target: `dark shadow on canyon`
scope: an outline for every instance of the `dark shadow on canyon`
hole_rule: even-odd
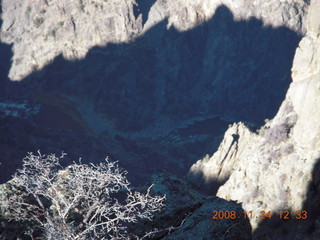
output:
[[[302,209],[293,209],[289,207],[283,202],[284,206],[281,210],[280,208],[281,214],[278,212],[273,212],[272,217],[269,219],[267,218],[260,223],[258,227],[253,233],[253,239],[272,240],[282,239],[285,240],[289,240],[296,239],[294,240],[307,239],[319,239],[320,233],[320,194],[319,196],[320,188],[320,158],[315,163],[312,174],[312,178],[309,182],[307,189],[307,197],[303,204]],[[286,195],[286,192],[282,193]]]
[[[31,74],[20,82],[10,82],[7,77],[9,62],[12,53],[2,54],[11,47],[1,44],[0,101],[17,101],[25,99],[32,103],[42,105],[39,114],[27,119],[1,116],[0,139],[1,182],[8,180],[27,152],[40,150],[45,153],[66,151],[70,155],[64,164],[68,164],[80,157],[85,161],[99,162],[108,154],[114,160],[119,159],[122,166],[127,169],[133,182],[144,182],[153,171],[162,170],[184,176],[194,162],[208,154],[215,152],[229,123],[241,121],[258,128],[262,125],[265,118],[272,118],[279,108],[291,81],[290,71],[295,50],[302,36],[284,27],[277,28],[265,27],[261,21],[253,18],[246,21],[235,21],[228,7],[220,6],[212,19],[188,31],[180,32],[173,28],[167,29],[167,21],[160,22],[139,38],[127,44],[109,44],[105,47],[95,47],[90,50],[85,59],[74,61],[65,60],[62,56],[56,57],[51,64],[38,71]],[[99,125],[90,114],[86,120],[82,118],[79,109],[86,111],[90,108],[107,118],[103,131],[91,131]],[[158,135],[153,138],[146,134],[154,130],[155,126],[159,128]]]

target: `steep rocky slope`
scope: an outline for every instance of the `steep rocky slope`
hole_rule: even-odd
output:
[[[106,122],[121,131],[144,130],[144,135],[154,136],[167,134],[178,126],[185,126],[199,120],[217,117],[230,121],[248,121],[254,124],[260,124],[264,118],[272,117],[282,101],[290,80],[289,74],[294,51],[304,30],[303,21],[307,4],[303,1],[285,1],[272,4],[261,1],[156,1],[139,16],[139,9],[145,7],[146,3],[131,1],[118,1],[113,3],[102,1],[72,1],[67,4],[57,1],[11,1],[3,0],[1,41],[13,45],[12,65],[9,74],[10,79],[28,81],[25,91],[31,86],[36,95],[44,96],[44,90],[58,92],[58,96],[65,96],[73,102],[85,124],[96,133],[100,133],[108,129]],[[143,14],[147,16],[145,24],[143,22]],[[38,76],[34,70],[41,70]],[[54,58],[61,54],[63,58]],[[11,89],[7,95],[15,91]],[[79,62],[75,59],[85,59]]]
[[[83,58],[91,47],[108,43],[117,43],[129,40],[135,32],[139,33],[139,21],[136,21],[133,14],[133,1],[115,1],[111,4],[105,1],[70,1],[66,2],[46,0],[28,1],[2,1],[3,19],[2,33],[1,37],[3,42],[10,43],[14,43],[14,55],[12,68],[9,75],[13,80],[20,80],[34,70],[39,69],[50,63],[54,57],[62,53],[65,58],[70,60],[78,58]]]
[[[180,31],[189,30],[202,23],[209,20],[214,14],[217,7],[224,4],[230,9],[237,20],[249,19],[251,16],[264,21],[264,25],[273,27],[286,26],[298,32],[304,32],[302,21],[306,5],[305,1],[289,0],[272,3],[260,0],[242,1],[221,0],[211,1],[207,0],[187,1],[178,0],[174,1],[150,1],[153,5],[142,1],[128,0],[108,1],[96,0],[92,1],[86,0],[80,0],[65,2],[46,0],[38,0],[34,1],[22,0],[15,1],[3,0],[2,5],[4,22],[2,28],[1,38],[3,43],[14,44],[13,48],[14,52],[12,67],[9,74],[10,78],[14,80],[21,80],[29,73],[48,64],[57,56],[61,54],[68,60],[85,58],[89,49],[95,46],[103,46],[108,43],[115,43],[128,42],[145,32],[156,24],[168,18],[167,29],[173,26]],[[143,18],[147,19],[144,26]]]
[[[198,182],[202,179],[218,188],[219,184],[225,183],[218,191],[218,196],[242,202],[246,211],[302,209],[315,191],[310,189],[318,186],[312,172],[318,157],[319,133],[317,105],[318,101],[319,53],[319,5],[314,1],[307,21],[308,0],[263,1],[201,0],[143,1],[123,0],[113,1],[83,0],[66,2],[47,0],[1,0],[2,11],[1,42],[12,45],[12,63],[9,67],[10,51],[3,51],[4,45],[0,45],[1,56],[0,89],[1,133],[0,146],[2,167],[9,176],[11,170],[17,166],[27,151],[59,152],[65,150],[74,154],[67,164],[81,156],[97,162],[106,153],[117,159],[138,179],[145,179],[154,171],[162,168],[180,174],[185,173],[193,162],[214,149],[229,122],[244,121],[229,128],[217,152],[211,157],[198,162],[191,168],[190,176]],[[265,118],[273,118],[257,134],[249,129],[260,127]],[[299,42],[305,34],[296,53],[292,70],[293,81],[288,91],[293,57]],[[259,224],[255,218],[250,221],[255,229]],[[287,91],[286,100],[281,104]]]
[[[305,222],[297,220],[285,225],[282,218],[278,226],[286,229],[287,235],[300,239],[304,239],[305,235],[311,228],[318,229],[318,222],[313,222],[319,215],[320,198],[319,179],[320,136],[319,111],[320,94],[319,89],[320,73],[319,69],[320,51],[320,1],[312,1],[310,7],[306,26],[307,30],[306,36],[302,39],[296,51],[292,69],[292,82],[287,93],[286,98],[275,117],[264,125],[257,133],[251,131],[242,123],[235,124],[228,129],[218,151],[210,158],[199,161],[193,165],[190,171],[190,178],[202,179],[208,183],[217,181],[226,183],[218,189],[217,195],[223,198],[242,202],[245,210],[254,212],[254,217],[250,220],[254,229],[259,226],[262,220],[258,218],[260,211],[271,211],[274,215],[273,220],[281,218],[279,211],[288,210],[292,212],[305,210],[309,212],[307,220],[310,225],[301,228],[301,225],[309,225]],[[258,235],[257,239],[271,238],[276,240],[279,232],[275,231],[267,236]],[[273,230],[278,229],[273,225]],[[296,215],[292,214],[290,218]]]
[[[284,98],[290,79],[290,70],[295,49],[305,31],[304,20],[308,2],[300,0],[269,3],[264,1],[211,1],[207,0],[189,1],[72,1],[65,3],[58,1],[14,1],[2,0],[2,14],[1,41],[12,45],[12,63],[9,67],[10,51],[0,49],[6,61],[1,58],[1,103],[18,105],[23,100],[34,106],[40,106],[38,113],[28,117],[13,120],[4,113],[1,118],[3,135],[1,142],[2,162],[15,166],[28,151],[36,151],[40,148],[47,152],[58,152],[72,148],[76,158],[86,156],[92,160],[104,159],[95,152],[108,154],[119,160],[139,178],[144,174],[133,166],[142,166],[150,172],[161,168],[181,174],[186,173],[194,161],[215,150],[212,146],[217,146],[229,122],[244,121],[255,126],[260,126],[264,119],[273,117]],[[17,131],[17,125],[26,126]]]

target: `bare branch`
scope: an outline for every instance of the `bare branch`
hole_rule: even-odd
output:
[[[142,219],[151,219],[154,213],[160,210],[164,205],[165,197],[150,195],[151,186],[147,189],[147,193],[143,194],[139,192],[132,192],[129,187],[130,183],[126,177],[126,171],[120,169],[116,162],[111,162],[107,157],[103,163],[89,165],[80,163],[76,163],[63,170],[58,160],[65,155],[63,152],[60,158],[52,154],[46,156],[38,152],[38,155],[34,155],[30,152],[23,161],[23,166],[14,176],[16,187],[25,190],[19,192],[21,195],[12,196],[6,200],[1,200],[1,204],[11,205],[11,212],[14,218],[18,218],[31,219],[39,223],[44,229],[44,233],[45,239],[52,240],[60,239],[73,240],[96,239],[124,239],[129,238],[126,227],[126,223],[135,223]],[[25,233],[32,237],[34,230]]]

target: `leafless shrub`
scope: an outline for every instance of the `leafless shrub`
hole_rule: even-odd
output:
[[[281,156],[286,156],[292,154],[294,151],[294,146],[292,144],[288,144],[282,147],[281,148]]]
[[[14,177],[16,184],[24,189],[24,196],[18,195],[12,195],[5,200],[1,200],[1,205],[9,209],[13,218],[21,220],[23,219],[36,221],[44,235],[45,239],[51,240],[62,239],[69,240],[112,239],[128,239],[129,235],[126,229],[126,224],[131,223],[136,223],[140,219],[145,218],[151,220],[154,212],[158,211],[162,208],[165,197],[157,196],[150,196],[149,192],[152,186],[148,188],[147,192],[143,194],[139,192],[132,192],[129,187],[129,182],[126,177],[126,171],[120,170],[117,163],[107,160],[99,165],[73,164],[63,171],[59,162],[59,158],[52,154],[46,156],[39,153],[37,155],[29,154],[23,161],[23,165],[22,169],[18,170]]]
[[[287,139],[288,137],[289,130],[290,130],[288,125],[284,124],[281,124],[265,129],[264,133],[265,143],[276,145],[281,142]]]
[[[269,154],[269,159],[270,157],[271,161],[275,162],[279,162],[278,161],[281,156],[281,154],[279,150],[271,150]]]

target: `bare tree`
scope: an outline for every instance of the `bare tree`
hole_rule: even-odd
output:
[[[110,162],[107,157],[105,162],[98,165],[75,163],[63,170],[58,160],[65,155],[63,153],[61,157],[57,157],[53,154],[49,155],[42,155],[39,151],[37,156],[30,153],[23,161],[23,167],[14,176],[14,182],[16,189],[20,189],[19,194],[12,195],[1,201],[1,204],[10,209],[13,217],[18,220],[25,219],[36,221],[40,227],[46,239],[51,240],[61,239],[70,240],[99,239],[129,239],[129,234],[126,227],[128,223],[136,223],[140,219],[145,218],[151,220],[153,214],[162,208],[165,197],[161,196],[151,196],[150,193],[151,186],[147,189],[146,193],[134,192],[129,187],[130,184],[126,177],[127,172],[120,169],[116,162]]]

